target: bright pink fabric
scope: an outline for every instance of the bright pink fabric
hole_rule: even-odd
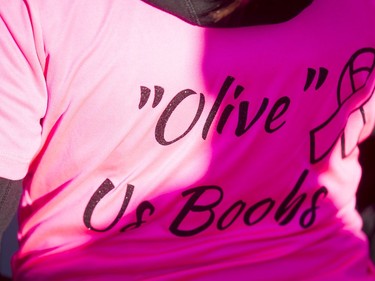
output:
[[[375,280],[375,274],[369,258],[367,241],[361,230],[361,221],[355,209],[355,193],[360,176],[357,143],[369,135],[375,123],[374,77],[375,73],[375,0],[317,0],[297,17],[283,24],[231,29],[215,29],[195,27],[139,1],[106,0],[57,1],[53,0],[0,0],[0,78],[1,112],[0,133],[1,176],[16,178],[26,176],[20,215],[20,248],[13,261],[15,280],[360,280]]]

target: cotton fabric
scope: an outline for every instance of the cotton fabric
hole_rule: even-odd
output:
[[[362,223],[355,209],[355,192],[361,175],[357,144],[369,136],[375,124],[374,76],[375,72],[374,0],[316,0],[295,18],[279,24],[227,29],[206,28],[194,26],[140,1],[98,0],[63,1],[49,0],[0,0],[0,156],[0,176],[12,179],[25,178],[20,212],[19,249],[13,260],[14,279],[19,280],[229,280],[375,280],[375,275],[368,251],[368,243],[361,229]]]

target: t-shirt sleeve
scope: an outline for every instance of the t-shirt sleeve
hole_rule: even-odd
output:
[[[46,111],[47,99],[46,83],[44,78],[45,58],[42,40],[43,36],[35,9],[26,1],[18,0],[0,0],[0,177],[16,180],[24,177],[32,160],[40,147],[42,130],[41,121]]]

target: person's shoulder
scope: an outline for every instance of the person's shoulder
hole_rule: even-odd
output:
[[[32,9],[38,5],[38,4],[43,1],[35,0],[0,0],[0,14],[2,17],[6,17],[12,14],[14,14],[27,15],[30,11],[30,9]]]

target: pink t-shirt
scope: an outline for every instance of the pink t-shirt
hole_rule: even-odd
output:
[[[203,28],[190,25],[141,1],[113,0],[60,1],[56,0],[0,0],[0,176],[15,179],[24,177],[24,192],[20,209],[19,250],[13,260],[14,278],[18,280],[290,280],[375,280],[375,272],[369,258],[368,243],[361,229],[361,220],[355,209],[355,194],[361,174],[357,144],[369,135],[375,124],[375,0],[317,0],[295,18],[280,24],[228,29]]]

